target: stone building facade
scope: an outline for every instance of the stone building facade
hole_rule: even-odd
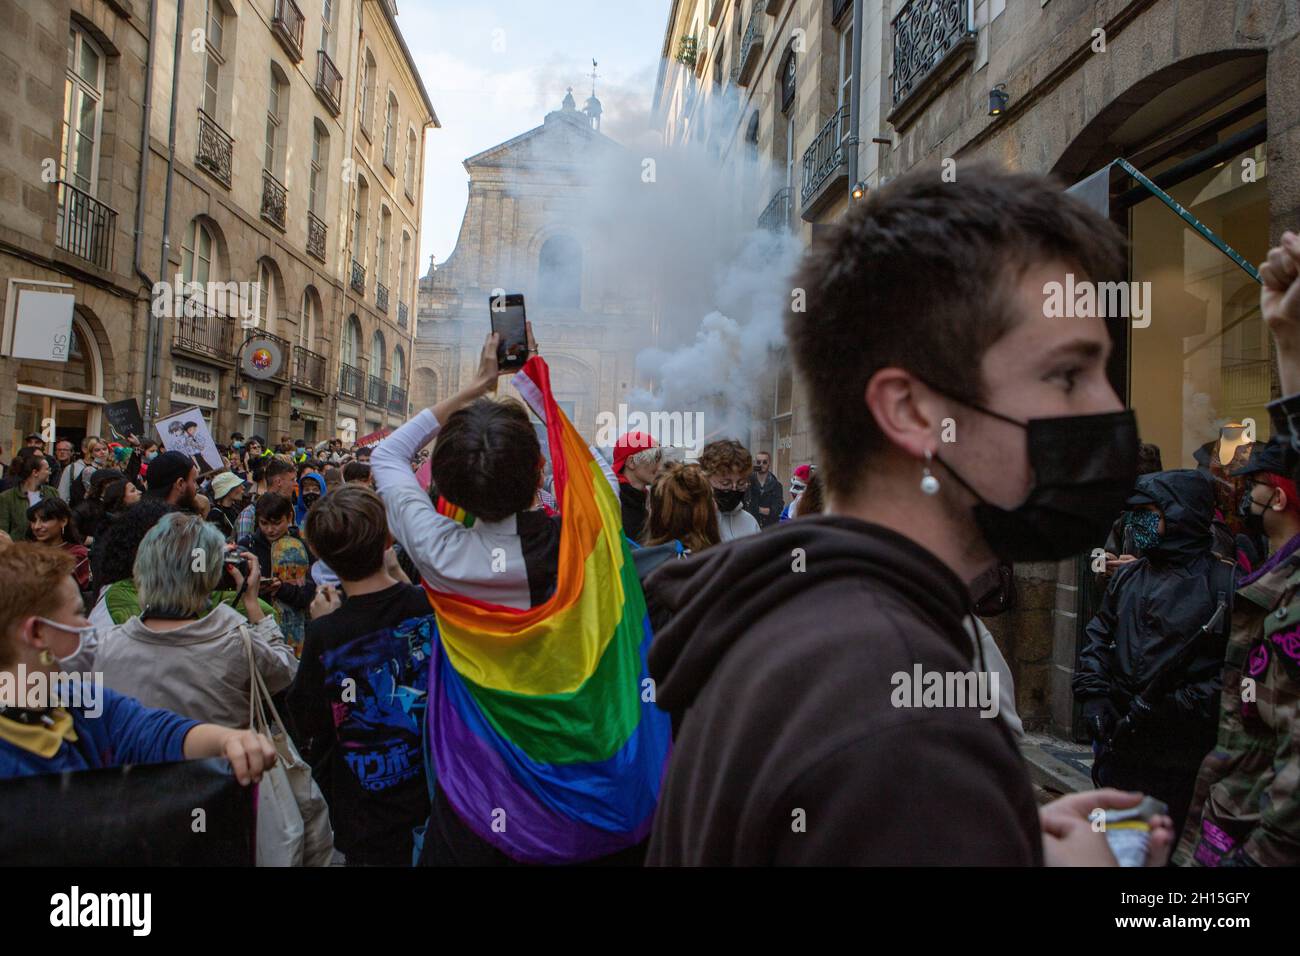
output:
[[[26,95],[12,97],[6,190],[25,214],[3,217],[8,242],[23,248],[4,276],[70,284],[75,303],[71,361],[31,363],[0,357],[0,388],[18,393],[18,406],[0,405],[0,435],[17,436],[52,418],[55,432],[73,438],[107,430],[102,404],[135,396],[148,422],[191,404],[199,406],[218,441],[235,431],[308,438],[350,437],[406,417],[425,132],[437,119],[397,25],[391,1],[188,0],[178,30],[176,2],[129,0],[56,0],[52,3],[4,5],[14,25],[0,40]],[[279,370],[264,380],[240,370],[244,344],[254,336],[280,353]],[[41,156],[55,157],[56,182],[42,182]],[[54,260],[38,269],[33,256]]]
[[[494,290],[523,293],[541,352],[550,366],[554,396],[587,440],[595,439],[598,414],[614,412],[635,380],[635,354],[654,341],[648,298],[635,286],[635,277],[602,266],[601,236],[588,211],[596,170],[618,160],[623,148],[597,130],[601,105],[594,95],[580,111],[570,91],[559,109],[547,114],[542,125],[464,160],[469,177],[467,206],[453,254],[420,279],[418,321],[412,389],[413,406],[419,409],[457,392],[475,371],[490,324],[489,300]]]

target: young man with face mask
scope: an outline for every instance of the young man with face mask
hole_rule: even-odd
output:
[[[1300,866],[1300,759],[1294,745],[1300,730],[1300,567],[1300,499],[1288,465],[1289,441],[1277,437],[1256,446],[1247,464],[1233,474],[1249,482],[1241,511],[1247,531],[1266,538],[1272,555],[1253,572],[1239,580],[1225,662],[1217,741],[1201,764],[1175,863],[1201,866]]]
[[[1098,612],[1089,625],[1072,683],[1096,752],[1093,777],[1097,784],[1144,791],[1167,803],[1176,826],[1182,826],[1200,760],[1213,744],[1234,580],[1234,562],[1214,554],[1215,495],[1209,479],[1196,470],[1181,469],[1141,476],[1129,501],[1126,523],[1139,557],[1115,570]],[[1214,616],[1220,601],[1228,602],[1211,632],[1200,631]]]
[[[745,497],[749,489],[752,460],[748,451],[736,440],[727,439],[709,443],[702,450],[699,463],[712,489],[718,512],[719,531],[723,542],[758,533],[761,529],[759,523],[744,507]]]
[[[675,717],[676,736],[653,828],[648,863],[660,865],[870,864],[1024,865],[1054,863],[1114,865],[1103,834],[1093,832],[1086,814],[1095,807],[1136,806],[1140,795],[1094,790],[1038,808],[1016,743],[994,709],[971,705],[928,706],[900,690],[915,672],[988,677],[965,625],[973,609],[967,585],[1000,560],[1059,560],[1099,545],[1133,485],[1137,439],[1133,416],[1123,409],[1105,374],[1111,342],[1104,320],[1045,316],[1044,284],[1070,274],[1096,282],[1125,275],[1124,243],[1112,225],[1040,177],[1006,173],[972,163],[950,184],[935,169],[906,174],[851,208],[844,221],[810,250],[791,284],[807,294],[807,309],[785,317],[790,347],[807,396],[827,497],[826,511],[661,567],[645,585],[656,636],[648,658],[659,705]],[[1166,819],[1153,839],[1152,863],[1167,859],[1171,836]]]

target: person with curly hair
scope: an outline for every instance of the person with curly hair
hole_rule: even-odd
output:
[[[699,465],[711,488],[717,508],[718,524],[722,542],[758,533],[761,529],[758,522],[744,507],[746,494],[749,488],[752,465],[752,457],[747,449],[733,438],[708,443],[704,448],[699,459]]]

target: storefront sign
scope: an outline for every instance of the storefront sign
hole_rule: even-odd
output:
[[[76,296],[69,294],[20,290],[18,295],[12,343],[8,353],[14,358],[67,363],[71,350],[72,319]]]
[[[220,371],[216,368],[173,360],[173,366],[170,397],[172,402],[181,405],[195,405],[206,408],[214,409],[218,407],[220,388]]]
[[[264,337],[253,337],[245,343],[241,359],[241,370],[246,377],[257,380],[270,379],[279,373],[284,363],[284,357],[281,347],[275,340]]]

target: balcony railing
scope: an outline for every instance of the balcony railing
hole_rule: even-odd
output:
[[[276,0],[275,11],[272,21],[272,31],[295,63],[302,60],[302,46],[305,16],[293,0]]]
[[[307,239],[306,248],[308,253],[322,262],[326,261],[327,239],[327,233],[328,229],[326,223],[309,210],[308,215]]]
[[[803,155],[801,199],[803,205],[807,205],[823,185],[846,160],[845,147],[846,135],[850,127],[850,108],[846,106],[840,108],[823,127]]]
[[[893,102],[896,106],[914,92],[925,78],[965,39],[974,35],[973,0],[910,0],[893,20]]]
[[[330,111],[333,116],[337,117],[341,110],[342,82],[342,75],[325,50],[318,50],[318,66],[316,78],[316,90],[320,98]]]
[[[761,58],[763,43],[762,29],[764,22],[766,0],[756,0],[753,6],[745,33],[740,47],[739,70],[736,82],[740,85],[747,85]]]
[[[381,283],[376,282],[376,305],[379,311],[384,314],[388,314],[389,304],[389,291],[387,287]]]
[[[398,315],[397,319],[399,328],[403,329],[407,329],[409,325],[409,308],[407,304],[399,301],[398,306]]]
[[[196,165],[207,172],[228,188],[232,185],[232,172],[233,138],[209,115],[200,107],[199,112],[199,132]]]
[[[387,402],[387,384],[380,378],[373,375],[368,376],[367,404],[378,407],[384,407]]]
[[[117,212],[66,181],[59,181],[56,227],[56,242],[59,247],[106,270],[111,268],[112,248]]]
[[[792,187],[782,187],[774,196],[758,219],[758,227],[774,232],[790,231],[791,227],[792,201]]]
[[[263,190],[261,208],[261,217],[283,232],[286,227],[287,193],[285,188],[273,174],[263,169]]]
[[[324,393],[326,384],[326,357],[300,346],[295,346],[293,350],[292,383],[297,386]]]
[[[181,314],[176,316],[173,343],[174,348],[224,360],[229,363],[233,358],[236,326],[236,320],[195,297],[187,297],[182,300]]]
[[[353,290],[359,294],[364,295],[365,289],[366,268],[354,259],[352,262],[351,277],[350,285]]]
[[[407,410],[407,393],[405,389],[395,385],[389,385],[388,410],[400,414],[405,415]]]
[[[339,394],[343,396],[357,400],[362,400],[365,376],[361,369],[346,363],[340,363]]]

